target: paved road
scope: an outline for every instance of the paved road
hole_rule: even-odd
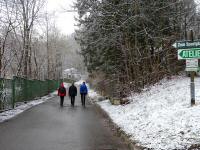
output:
[[[0,124],[0,150],[127,150],[126,146],[122,144],[119,138],[115,137],[106,124],[104,120],[101,116],[96,113],[92,105],[87,105],[86,108],[83,108],[80,103],[80,96],[76,100],[75,106],[76,107],[72,108],[69,103],[69,98],[65,99],[64,107],[62,108],[59,107],[59,97],[52,99],[49,101],[26,111],[18,116],[6,122]]]

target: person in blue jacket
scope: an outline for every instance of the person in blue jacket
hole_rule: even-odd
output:
[[[83,82],[80,87],[81,101],[83,106],[85,106],[85,100],[86,96],[88,93],[88,89],[85,82]]]

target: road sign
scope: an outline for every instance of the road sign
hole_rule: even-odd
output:
[[[188,59],[190,60],[186,60],[186,67],[185,71],[193,71],[197,72],[199,70],[198,65],[198,59]]]
[[[186,67],[189,68],[198,68],[198,59],[189,59],[191,60],[186,60]]]
[[[178,59],[186,59],[186,71],[191,71],[190,75],[191,79],[190,85],[191,105],[193,106],[195,103],[195,86],[194,81],[195,71],[198,71],[198,67],[196,67],[198,64],[198,59],[200,58],[200,40],[193,40],[194,38],[193,30],[190,30],[189,35],[189,37],[190,41],[180,41],[173,44],[172,46],[178,49]],[[193,59],[197,59],[197,60],[193,60]]]
[[[200,48],[193,48],[189,49],[179,49],[178,52],[178,59],[200,59]]]
[[[200,48],[200,40],[196,40],[194,41],[190,42],[192,41],[183,41],[175,42],[172,46],[178,49],[183,49],[196,48]]]
[[[185,71],[188,72],[198,72],[199,70],[199,68],[185,68]]]

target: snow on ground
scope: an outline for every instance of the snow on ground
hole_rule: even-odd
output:
[[[51,93],[47,96],[45,96],[37,100],[29,101],[29,102],[25,104],[23,102],[23,104],[18,106],[14,109],[10,110],[0,113],[0,122],[3,122],[14,117],[28,109],[32,107],[40,104],[45,102],[49,99],[55,96],[57,96],[57,91],[55,91]],[[64,83],[64,85],[67,89],[70,85],[70,83]]]
[[[75,85],[80,86],[84,81],[85,83],[85,81],[81,79],[82,80],[78,80],[80,81],[75,82]]]
[[[88,96],[90,101],[92,104],[98,101],[101,96],[96,92],[92,89],[91,88],[88,92]]]
[[[129,105],[123,106],[114,106],[110,104],[109,100],[103,101],[98,103],[110,116],[117,125],[129,135],[130,135],[133,140],[138,142],[138,145],[140,145],[157,150],[164,149],[164,150],[179,149],[185,149],[189,148],[193,144],[200,143],[200,78],[195,79],[196,91],[196,105],[192,107],[190,105],[190,79],[186,77],[182,77],[178,76],[173,78],[172,80],[163,79],[162,81],[148,89],[146,89],[140,94],[134,94],[128,98],[132,101]]]
[[[100,95],[92,89],[90,89],[88,93],[88,96],[93,99],[98,99],[98,98]]]
[[[49,99],[52,98],[53,94],[52,92],[52,96],[45,96],[40,99],[28,102],[28,103],[20,105],[21,106],[18,106],[14,109],[10,110],[0,113],[0,122],[3,122],[16,116],[28,109],[32,107],[40,104],[43,103]]]
[[[70,83],[68,83],[64,82],[64,87],[67,88],[72,84]]]

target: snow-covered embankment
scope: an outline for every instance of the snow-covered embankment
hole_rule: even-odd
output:
[[[128,98],[132,101],[129,105],[121,106],[114,106],[110,104],[109,100],[98,102],[101,108],[105,110],[112,119],[115,124],[116,124],[129,135],[131,136],[131,139],[138,142],[138,144],[148,148],[157,149],[163,149],[167,150],[176,149],[185,149],[189,148],[193,144],[200,143],[200,82],[200,78],[197,78],[195,82],[196,84],[196,105],[192,107],[190,105],[190,86],[189,88],[190,81],[188,77],[174,77],[170,80],[165,79],[161,81],[157,84],[147,89],[144,89],[142,93],[138,94],[134,94]]]

